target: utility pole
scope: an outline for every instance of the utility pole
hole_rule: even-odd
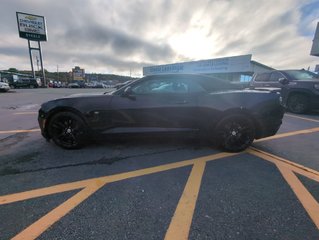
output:
[[[57,65],[57,81],[59,81],[59,65]]]

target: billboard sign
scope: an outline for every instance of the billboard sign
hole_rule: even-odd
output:
[[[17,12],[16,14],[19,33],[20,38],[23,38],[34,41],[47,41],[47,35],[45,19],[43,16],[34,15],[25,13]]]
[[[251,71],[251,63],[250,65],[252,55],[248,54],[250,55],[246,55],[230,57],[220,58],[205,60],[186,62],[170,64],[153,66],[143,67],[143,75],[163,74],[172,73],[191,73],[195,74],[216,73],[223,73],[242,72],[246,72]]]
[[[85,80],[85,70],[78,67],[76,67],[72,69],[73,80],[78,80],[82,81]]]

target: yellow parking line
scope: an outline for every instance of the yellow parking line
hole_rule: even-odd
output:
[[[294,172],[307,177],[315,181],[319,182],[319,172],[301,165],[295,163],[280,157],[265,152],[254,148],[249,148],[247,152],[263,159],[271,162],[275,164],[299,200],[318,229],[319,229],[319,204],[304,186],[301,182],[296,176]]]
[[[162,165],[148,168],[141,169],[129,172],[122,173],[90,179],[84,180],[52,186],[33,190],[17,193],[0,196],[0,205],[7,204],[15,202],[34,198],[53,194],[77,189],[84,188],[93,184],[96,184],[96,182],[103,183],[109,183],[123,180],[136,177],[147,175],[155,173],[192,165],[198,161],[210,161],[232,156],[240,154],[241,153],[220,153],[183,161],[167,164]]]
[[[38,220],[11,239],[14,240],[28,240],[35,239],[40,236],[43,232],[63,217],[82,202],[93,194],[105,184],[105,183],[98,185],[88,186],[72,197]]]
[[[319,124],[319,120],[315,119],[302,117],[290,114],[285,114],[285,116],[291,117],[304,120],[314,122],[318,122]]]
[[[317,127],[309,129],[301,130],[290,132],[285,133],[277,134],[273,136],[268,137],[260,139],[254,141],[254,143],[261,142],[269,140],[277,139],[287,137],[296,135],[307,134],[317,132],[319,132],[319,127]]]
[[[16,112],[18,113],[13,113],[13,115],[29,115],[38,114],[38,112]]]
[[[188,217],[188,222],[191,222],[192,217],[197,198],[191,197],[193,203],[187,203],[187,198],[185,198],[185,194],[190,195],[192,190],[199,191],[201,176],[199,179],[197,175],[202,175],[206,162],[236,155],[241,153],[220,153],[183,161],[167,164],[118,174],[96,178],[69,183],[57,185],[45,188],[37,189],[24,192],[0,196],[0,205],[6,204],[52,194],[81,188],[85,188],[69,199],[22,231],[12,239],[22,239],[27,240],[36,238],[39,236],[51,226],[103,186],[108,183],[151,174],[174,169],[187,166],[194,165],[192,172],[184,191],[185,193],[180,200],[182,204],[178,206],[184,206],[184,212]],[[190,223],[184,227],[184,233],[189,233]],[[186,204],[188,206],[194,206],[185,209]],[[178,213],[178,219],[181,217]]]
[[[29,130],[9,130],[5,131],[7,130],[0,131],[0,134],[4,134],[17,133],[25,133],[34,132],[38,132],[41,130],[39,129],[31,129]]]
[[[251,147],[245,151],[256,156],[264,159],[269,161],[273,163],[277,163],[278,161],[283,163],[287,165],[285,166],[296,172],[297,171],[301,173],[299,174],[305,175],[307,172],[318,177],[318,182],[319,180],[319,172],[312,169],[296,163],[283,158],[267,152],[261,150],[253,147]]]
[[[319,229],[319,204],[304,186],[297,177],[290,169],[286,168],[281,164],[276,164],[282,175],[290,186],[293,191],[299,200],[318,229]]]
[[[172,219],[169,227],[166,233],[165,240],[187,240],[188,238],[193,216],[201,184],[202,178],[205,169],[206,161],[197,161],[194,165],[183,192],[176,209],[174,215]]]

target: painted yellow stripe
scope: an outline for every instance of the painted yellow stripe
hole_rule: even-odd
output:
[[[13,115],[31,115],[38,114],[38,112],[16,112],[18,113],[13,113]]]
[[[290,161],[280,157],[274,155],[254,148],[249,148],[247,152],[254,155],[271,162],[275,164],[285,179],[292,189],[303,206],[314,223],[319,230],[319,205],[318,203],[295,175],[294,172],[307,177],[315,181],[319,182],[319,172],[296,163]]]
[[[285,167],[290,169],[295,172],[301,175],[303,175],[309,178],[319,182],[319,172],[312,169],[296,163],[283,158],[255,148],[251,147],[246,151],[250,154],[254,155],[258,157],[276,164],[280,162],[285,165]]]
[[[294,192],[301,203],[316,226],[319,230],[319,205],[318,203],[304,186],[296,176],[290,169],[286,168],[281,164],[276,164],[281,173]]]
[[[189,160],[152,167],[113,175],[96,178],[69,183],[56,185],[54,186],[32,190],[8,195],[0,196],[0,205],[7,204],[15,202],[34,198],[67,191],[83,188],[95,183],[95,182],[108,183],[119,181],[127,179],[146,175],[160,172],[174,169],[178,168],[192,165],[199,161],[209,161],[216,160],[221,158],[228,157],[236,155],[241,153],[220,153],[193,159]]]
[[[290,117],[304,120],[314,122],[318,122],[319,124],[319,120],[315,119],[302,117],[290,114],[286,114],[284,115]]]
[[[202,178],[205,168],[206,162],[201,161],[195,163],[193,167],[190,175],[179,202],[172,219],[169,227],[166,233],[165,240],[187,240],[188,238],[193,216],[198,196],[201,184]]]
[[[108,183],[159,172],[191,165],[197,166],[192,171],[190,178],[186,187],[184,196],[181,201],[185,202],[185,194],[188,195],[192,193],[190,191],[198,189],[199,192],[201,176],[199,179],[197,175],[202,175],[206,162],[236,155],[240,153],[220,153],[218,154],[211,155],[175,163],[167,164],[159,166],[123,173],[80,181],[64,184],[62,184],[46,188],[38,189],[25,192],[8,195],[0,197],[0,205],[47,195],[51,194],[84,187],[85,188],[49,213],[28,227],[13,238],[14,239],[34,239],[41,235],[45,231],[56,222],[103,186]],[[188,221],[191,222],[192,216],[194,210],[188,209]],[[193,203],[187,206],[193,205],[192,209],[195,207],[197,196],[195,200],[193,197]],[[184,232],[189,232],[190,224],[187,225],[189,226],[184,228]],[[179,206],[185,206],[186,202]]]
[[[17,133],[25,133],[34,132],[38,132],[41,130],[39,129],[31,129],[29,130],[9,130],[5,131],[7,130],[0,131],[0,134],[4,134]]]
[[[25,133],[34,132],[38,132],[41,130],[39,129],[31,129],[29,130],[6,130],[0,131],[0,134],[4,134],[17,133]]]
[[[312,169],[299,164],[288,160],[286,159],[270,153],[263,151],[253,147],[251,147],[246,151],[249,153],[264,159],[272,162],[275,163],[279,161],[281,162],[289,165],[295,169],[300,169],[304,171],[306,171],[319,176],[319,172]]]
[[[41,235],[45,231],[56,222],[89,197],[93,194],[99,189],[104,186],[105,183],[99,183],[101,184],[92,185],[87,187],[72,197],[44,216],[25,229],[13,238],[11,240],[31,240],[35,239]]]
[[[80,181],[71,183],[61,184],[49,187],[32,190],[18,193],[1,196],[0,197],[0,205],[26,200],[30,199],[49,195],[79,189],[87,187],[92,181],[90,180],[83,180],[85,181]]]
[[[319,132],[319,127],[315,127],[317,128],[305,129],[306,130],[301,130],[285,133],[277,134],[273,136],[260,139],[254,141],[254,143],[261,142],[269,140],[278,139],[286,137],[298,135]]]

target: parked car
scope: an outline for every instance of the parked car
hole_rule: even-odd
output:
[[[38,119],[42,134],[47,140],[52,139],[58,146],[68,149],[81,148],[91,136],[105,134],[171,132],[197,132],[201,136],[215,141],[219,146],[228,151],[235,152],[245,150],[256,139],[274,135],[281,125],[284,112],[279,100],[279,94],[268,91],[244,90],[233,90],[231,84],[215,78],[201,75],[173,74],[169,75],[161,75],[147,76],[111,93],[89,94],[76,95],[54,100],[44,103],[39,111]]]
[[[0,92],[6,92],[10,90],[10,88],[9,84],[4,82],[0,82]]]
[[[68,86],[68,88],[80,88],[81,86],[77,83],[70,83],[66,86]]]
[[[17,79],[11,79],[9,82],[9,86],[12,88],[38,88],[39,86],[39,79],[29,78],[19,78]]]
[[[302,69],[300,70],[280,70],[272,71],[264,73],[255,74],[250,84],[250,88],[277,88],[281,93],[282,97],[282,101],[284,105],[290,112],[297,113],[305,113],[310,110],[319,108],[319,75],[309,71]]]

